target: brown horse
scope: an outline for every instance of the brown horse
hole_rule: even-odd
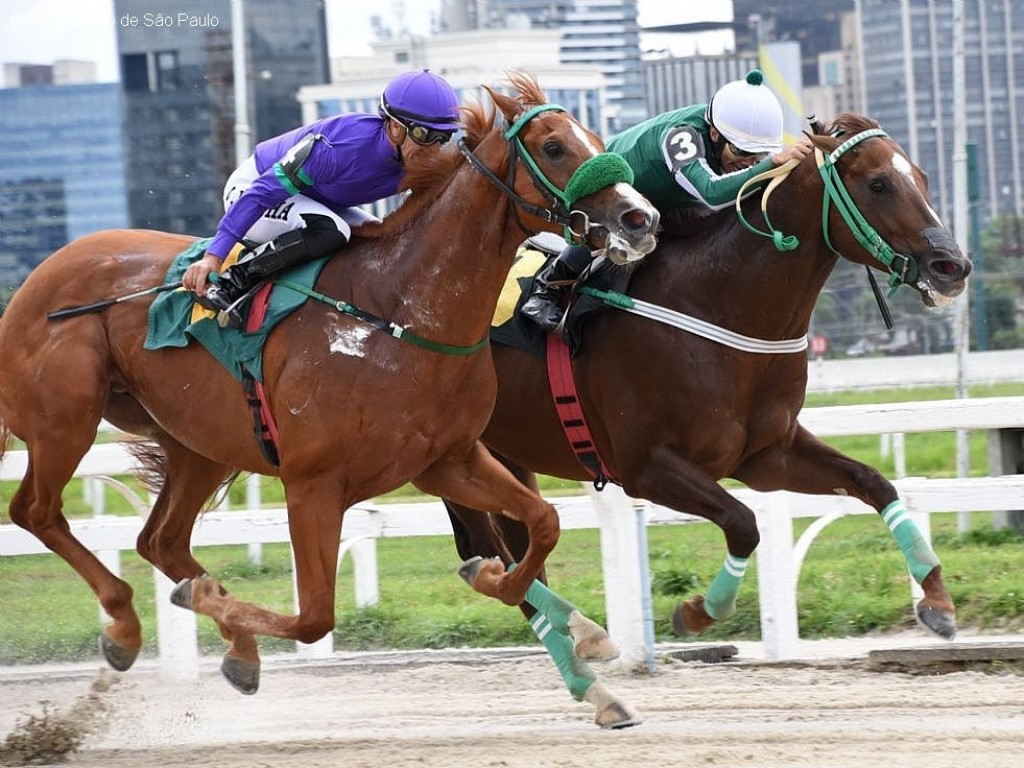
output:
[[[279,433],[280,467],[268,464],[254,439],[250,410],[240,384],[201,347],[143,350],[149,301],[118,301],[102,312],[51,321],[46,313],[113,294],[129,296],[162,280],[173,258],[194,241],[189,237],[147,231],[109,231],[81,238],[49,257],[25,280],[0,321],[0,447],[11,432],[25,441],[29,454],[28,472],[10,503],[10,516],[68,562],[88,583],[113,621],[101,634],[101,649],[112,667],[127,669],[143,644],[130,586],[112,574],[73,536],[62,512],[61,492],[92,443],[101,418],[148,440],[164,482],[136,546],[140,554],[178,584],[174,601],[213,618],[230,646],[221,669],[232,684],[247,694],[258,688],[259,658],[255,634],[312,642],[333,630],[336,569],[344,511],[355,503],[409,483],[472,507],[514,516],[530,530],[531,544],[518,570],[491,569],[475,583],[479,591],[513,605],[520,603],[559,536],[555,510],[515,480],[478,442],[495,400],[496,380],[485,338],[499,293],[523,231],[568,226],[601,228],[609,253],[626,262],[653,250],[658,214],[616,171],[617,156],[603,154],[600,140],[546,98],[532,76],[511,75],[514,97],[488,90],[497,111],[473,105],[464,109],[465,142],[461,152],[447,151],[436,167],[406,180],[414,195],[380,225],[370,225],[322,270],[316,289],[339,303],[308,302],[271,331],[263,354],[264,381]],[[285,487],[299,598],[299,614],[288,617],[236,599],[209,576],[188,550],[196,515],[226,477],[239,470],[279,476]],[[343,300],[406,331],[384,333],[342,311]],[[506,135],[497,118],[498,110],[511,127]]]
[[[844,114],[822,135],[812,136],[817,155],[806,158],[771,192],[745,199],[734,211],[684,217],[678,232],[662,235],[656,252],[635,267],[628,289],[630,312],[604,310],[587,321],[586,339],[572,365],[581,405],[601,458],[628,495],[706,518],[723,529],[729,554],[706,594],[684,601],[673,613],[673,628],[678,634],[697,633],[732,614],[740,580],[760,539],[753,512],[719,485],[718,479],[732,477],[757,490],[855,496],[879,511],[892,531],[925,595],[916,608],[919,621],[944,638],[955,635],[955,614],[938,559],[904,512],[895,488],[882,474],[822,443],[798,423],[807,381],[806,335],[815,301],[839,257],[884,270],[919,292],[925,305],[945,303],[962,291],[971,267],[929,204],[925,177],[899,146],[866,117]],[[544,360],[519,349],[496,344],[493,353],[498,375],[498,403],[481,440],[524,480],[530,481],[533,472],[583,481],[592,478],[569,446],[553,404]],[[469,515],[464,506],[448,500],[460,556],[498,557],[508,563],[524,555],[528,538],[517,524]],[[693,322],[680,322],[683,314],[713,325],[698,336]],[[768,232],[752,228],[760,201]]]

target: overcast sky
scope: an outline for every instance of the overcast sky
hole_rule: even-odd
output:
[[[114,7],[113,0],[0,0],[3,20],[0,24],[0,62],[51,63],[56,59],[79,59],[97,62],[99,81],[106,82],[117,80]],[[411,32],[422,34],[429,31],[431,14],[440,7],[440,0],[415,0],[376,2],[361,0],[326,0],[329,49],[332,56],[367,52],[367,43],[372,37],[369,20],[371,11],[382,15],[388,25],[397,30],[399,26],[396,10],[403,7],[405,25]],[[731,0],[640,0],[640,23],[645,26],[703,20],[727,20],[732,16]],[[153,11],[176,16],[173,0],[153,0]],[[710,54],[720,36],[703,35],[702,50]]]

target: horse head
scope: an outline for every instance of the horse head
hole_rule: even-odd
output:
[[[835,252],[852,262],[865,264],[888,273],[890,286],[905,284],[917,290],[926,306],[946,306],[963,291],[972,266],[929,202],[926,175],[872,119],[858,115],[839,115],[824,135],[810,135],[819,172],[825,185],[823,221],[826,241]]]
[[[511,73],[508,80],[518,96],[508,96],[484,85],[492,103],[505,119],[505,131],[493,130],[497,113],[492,110],[487,116],[477,105],[466,108],[466,137],[460,147],[466,158],[504,192],[514,204],[515,217],[526,233],[555,229],[560,224],[568,237],[603,251],[614,264],[635,262],[654,249],[659,216],[657,209],[630,185],[634,174],[619,154],[605,152],[601,138],[585,128],[562,107],[548,103],[545,95],[531,74]]]

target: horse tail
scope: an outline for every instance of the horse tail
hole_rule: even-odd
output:
[[[2,462],[9,441],[12,433],[5,423],[3,421],[0,417],[0,462]]]
[[[133,475],[144,488],[152,493],[158,493],[163,486],[167,478],[166,465],[166,455],[162,447],[154,441],[140,439],[127,442],[126,447],[131,456],[135,459],[139,466]]]
[[[156,494],[160,492],[167,480],[167,460],[165,450],[156,441],[138,439],[127,442],[127,450],[138,463],[139,467],[133,475],[148,492]],[[241,470],[233,470],[225,478],[221,484],[218,491],[208,503],[207,508],[212,508],[218,505],[240,475]]]

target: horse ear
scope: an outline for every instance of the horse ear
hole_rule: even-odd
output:
[[[518,100],[500,93],[488,86],[481,86],[486,90],[495,106],[500,110],[508,123],[514,123],[517,117],[524,111],[522,105]]]
[[[805,134],[816,147],[827,153],[835,149],[841,142],[839,139],[828,135],[813,134],[804,132]]]

